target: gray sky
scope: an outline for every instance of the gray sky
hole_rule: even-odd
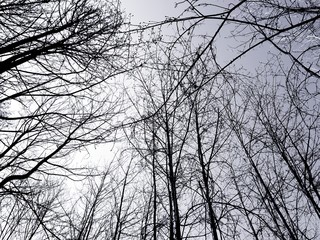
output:
[[[128,15],[129,13],[133,15],[132,19],[131,19],[133,23],[147,22],[152,21],[157,21],[164,20],[166,16],[177,16],[181,12],[181,8],[175,8],[175,2],[177,1],[171,0],[160,0],[162,1],[156,0],[122,0],[121,3],[123,9],[124,9]]]
[[[189,5],[185,3],[176,5],[177,0],[125,0],[121,0],[121,6],[127,15],[132,15],[131,20],[133,24],[145,23],[154,22],[158,22],[166,19],[166,17],[178,17]],[[197,33],[212,36],[214,31],[215,31],[218,23],[208,22],[204,22],[207,23],[197,27]],[[165,36],[166,34],[172,35],[176,34],[176,30],[175,26],[171,27],[167,25],[167,27],[162,27],[162,32]],[[222,48],[225,53],[223,55],[227,56],[226,47]],[[217,25],[213,28],[212,24]],[[212,11],[211,7],[208,11]]]
[[[153,22],[164,20],[168,17],[178,17],[188,5],[186,3],[176,6],[177,0],[121,0],[122,9],[128,14],[132,14],[131,21],[134,24]],[[230,38],[230,33],[234,28],[233,24],[228,26],[224,26],[218,37],[214,43],[216,50],[218,63],[222,65],[226,64],[238,54],[238,43],[232,38]],[[268,57],[267,55],[270,49],[267,45],[263,45],[252,51],[251,51],[244,56],[235,63],[239,67],[243,67],[246,69],[254,70],[254,68],[258,66],[260,61],[265,61]],[[222,22],[215,20],[210,21],[208,20],[198,27],[197,32],[209,36],[213,36],[218,26]],[[208,7],[199,9],[202,13],[207,14],[222,11],[222,8],[212,7]],[[227,5],[234,1],[228,0],[218,0],[215,2],[219,5]],[[167,28],[163,34],[172,34],[172,28]]]

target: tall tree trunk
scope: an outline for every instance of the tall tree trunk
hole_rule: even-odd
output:
[[[178,201],[176,189],[176,178],[173,163],[173,157],[171,140],[170,136],[169,119],[168,121],[167,110],[166,113],[166,118],[165,125],[166,129],[167,147],[168,163],[169,167],[169,179],[171,191],[171,198],[173,205],[174,214],[175,230],[176,240],[181,240],[181,232],[180,228],[181,228],[178,204]]]
[[[199,159],[201,168],[202,178],[204,185],[205,200],[207,204],[209,212],[210,225],[212,233],[212,236],[214,240],[219,240],[218,235],[218,230],[217,223],[211,200],[210,194],[209,183],[209,178],[208,174],[209,174],[206,170],[206,166],[205,166],[202,148],[202,145],[200,131],[199,120],[197,107],[195,107],[195,115],[196,131],[197,135],[198,155]]]

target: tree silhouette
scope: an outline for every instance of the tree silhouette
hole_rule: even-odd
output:
[[[320,215],[319,120],[319,60],[320,8],[316,1],[267,0],[263,1],[227,1],[183,0],[176,4],[184,10],[179,16],[135,26],[127,24],[118,1],[64,0],[5,0],[0,3],[0,183],[0,239],[212,239],[216,240],[239,239],[318,239],[320,235],[319,222]],[[69,162],[70,154],[94,144],[112,142],[123,140],[112,162],[103,164],[105,168],[95,167],[93,155],[90,170],[80,169],[81,163],[75,159]],[[70,186],[62,181],[68,178],[74,180]],[[120,74],[126,80],[124,85],[119,84]],[[77,192],[72,184],[81,186]]]
[[[17,188],[36,173],[47,174],[53,169],[63,165],[60,160],[70,152],[89,143],[104,141],[110,134],[110,128],[107,127],[113,116],[122,108],[119,101],[116,105],[112,99],[116,97],[104,93],[110,90],[108,84],[114,76],[126,70],[125,63],[127,58],[123,53],[128,45],[126,38],[119,31],[123,24],[123,20],[115,2],[110,1],[105,3],[93,4],[89,1],[84,0],[72,1],[2,1],[0,6],[1,16],[1,46],[0,50],[1,58],[1,106],[7,105],[7,114],[1,114],[1,123],[6,126],[1,128],[1,176],[0,189]]]

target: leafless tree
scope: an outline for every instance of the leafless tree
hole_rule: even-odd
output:
[[[225,1],[187,0],[176,3],[185,9],[179,17],[169,17],[162,22],[146,24],[129,32],[138,32],[138,40],[144,44],[135,59],[131,60],[128,49],[132,44],[123,19],[117,1],[67,0],[38,1],[32,0],[8,1],[0,3],[1,48],[0,106],[1,160],[0,170],[1,238],[12,239],[19,235],[24,239],[212,239],[216,240],[239,239],[319,239],[320,198],[319,139],[319,55],[320,9],[316,1],[267,0],[263,1]],[[113,168],[109,168],[102,173],[96,169],[83,174],[81,196],[75,200],[64,196],[61,182],[52,180],[73,175],[76,171],[65,163],[70,153],[93,143],[113,141],[113,132],[120,125],[122,130],[116,134],[128,143]],[[120,89],[113,77],[127,71],[127,85],[122,87],[126,94],[119,94]],[[165,37],[159,29],[174,27],[175,33]],[[233,54],[228,54],[220,49],[229,47]],[[255,53],[266,57],[252,60]],[[123,113],[124,118],[121,125],[118,116]],[[253,62],[248,69],[246,59]],[[132,71],[133,64],[140,66]]]
[[[142,71],[139,77],[143,91],[138,93],[142,103],[135,104],[139,117],[145,118],[145,126],[134,129],[135,135],[129,138],[143,139],[145,145],[136,144],[136,149],[151,168],[153,179],[153,189],[159,189],[161,184],[157,177],[167,183],[168,232],[162,234],[174,240],[193,236],[185,233],[184,219],[197,214],[208,219],[212,239],[242,239],[246,237],[257,239],[266,239],[271,236],[278,239],[316,239],[319,235],[319,230],[316,226],[319,221],[319,203],[318,188],[319,162],[317,156],[318,109],[319,51],[319,7],[315,1],[260,1],[218,2],[212,3],[204,1],[182,1],[178,4],[187,6],[185,12],[177,18],[168,18],[164,21],[150,26],[176,25],[177,34],[170,43],[162,38],[154,40],[164,49],[165,61],[157,54],[151,55],[157,60],[146,67],[152,73],[148,76],[148,70]],[[267,57],[247,70],[237,66],[243,58],[263,48],[268,48]],[[187,45],[181,46],[181,41],[201,31],[201,24],[208,24],[213,23],[212,32],[206,33],[202,44],[189,38],[190,51],[185,51]],[[233,39],[233,55],[224,58],[218,55],[221,44],[221,34]],[[190,192],[199,193],[204,204],[198,205]],[[205,76],[200,74],[193,75],[198,69],[201,73],[210,68],[211,72]],[[183,202],[184,197],[193,203],[187,206]],[[190,158],[195,163],[192,170],[185,164],[191,164]],[[200,211],[198,206],[206,206],[205,211]],[[198,231],[198,237],[206,237]],[[161,219],[160,214],[154,219]],[[196,229],[196,224],[189,228]],[[160,178],[162,174],[168,178]]]
[[[118,75],[127,71],[131,66],[128,48],[130,47],[126,23],[117,1],[63,0],[5,0],[0,2],[0,89],[0,169],[1,239],[67,239],[66,226],[62,221],[67,215],[61,209],[59,202],[67,201],[62,193],[62,180],[58,177],[71,178],[77,173],[83,178],[90,174],[81,168],[81,163],[73,163],[69,165],[69,154],[92,144],[114,141],[113,132],[115,128],[115,116],[123,112],[122,100],[115,86],[115,79]]]
[[[1,44],[0,52],[1,56],[1,106],[6,106],[7,114],[1,114],[1,176],[0,185],[1,191],[23,191],[23,186],[32,178],[38,178],[50,173],[52,169],[63,167],[63,159],[69,152],[91,143],[105,141],[111,133],[112,117],[121,111],[121,99],[117,99],[116,94],[110,94],[112,78],[127,69],[125,55],[128,44],[126,36],[120,32],[124,21],[118,8],[117,1],[110,1],[94,4],[88,0],[66,1],[53,0],[49,1],[9,1],[2,1],[0,6]]]

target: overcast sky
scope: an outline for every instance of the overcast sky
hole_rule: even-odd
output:
[[[132,14],[131,21],[134,25],[135,24],[159,21],[164,20],[168,17],[178,17],[188,5],[186,3],[176,6],[177,0],[121,0],[122,9],[128,14]],[[230,36],[230,32],[233,28],[233,26],[225,26],[214,44],[216,48],[218,63],[223,65],[231,60],[237,54],[236,51],[241,50],[236,47],[238,45]],[[237,61],[238,67],[242,67],[253,70],[254,67],[257,67],[258,63],[266,60],[268,51],[267,46],[263,45],[251,52]],[[215,26],[219,26],[220,22],[215,20],[213,21],[207,21],[198,29],[202,34],[206,34],[212,37],[216,29]],[[208,14],[216,11],[221,11],[221,9],[214,7],[201,8],[201,12]],[[232,1],[222,1],[218,0],[216,4],[225,4],[232,3]]]
[[[132,19],[131,19],[133,23],[147,22],[152,21],[157,21],[164,20],[166,16],[176,16],[181,12],[181,8],[175,8],[175,2],[177,1],[171,0],[122,0],[121,3],[122,7],[127,14],[131,14],[133,15]]]

